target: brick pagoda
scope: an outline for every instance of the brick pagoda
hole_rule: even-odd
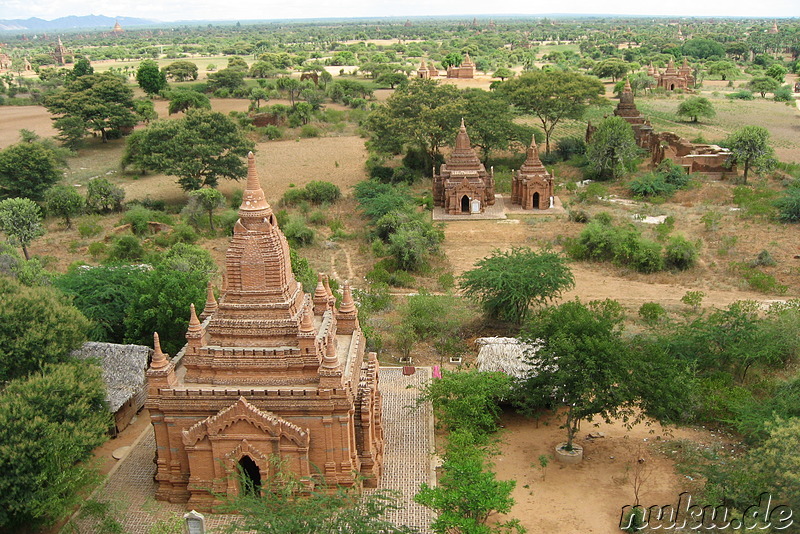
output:
[[[453,151],[441,166],[439,173],[433,172],[433,196],[435,205],[443,207],[446,214],[459,214],[480,213],[484,211],[486,205],[493,205],[495,201],[495,187],[493,169],[488,173],[472,147],[464,123],[463,118]]]
[[[518,205],[527,210],[544,210],[550,208],[554,192],[553,179],[540,160],[535,139],[532,140],[527,152],[526,160],[519,170],[513,175],[512,184],[511,202]]]
[[[217,495],[236,494],[243,490],[260,491],[261,484],[274,474],[276,459],[310,484],[323,481],[329,485],[376,485],[382,469],[383,439],[377,358],[374,353],[365,354],[365,339],[359,325],[358,314],[347,282],[338,309],[326,278],[321,275],[314,295],[306,294],[291,272],[288,245],[260,186],[252,153],[248,157],[248,179],[233,237],[227,252],[222,295],[217,303],[210,288],[201,323],[192,305],[186,345],[173,361],[163,354],[155,335],[155,354],[148,372],[149,388],[147,403],[156,438],[156,499],[186,504],[187,509],[211,511],[221,502]],[[248,485],[240,488],[239,471]]]
[[[467,52],[462,62],[458,67],[450,65],[447,69],[447,78],[471,79],[474,78],[475,65],[470,56]]]

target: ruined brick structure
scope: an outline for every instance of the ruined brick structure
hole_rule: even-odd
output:
[[[471,79],[474,78],[475,65],[470,56],[469,53],[466,53],[461,65],[457,67],[452,65],[447,68],[447,78]]]
[[[56,65],[64,65],[71,54],[63,44],[59,36],[57,41],[57,45],[53,52],[53,58]]]
[[[652,64],[648,68],[648,75],[656,79],[656,87],[662,88],[667,91],[682,90],[689,90],[695,85],[695,79],[685,57],[682,65],[679,70],[675,68],[674,60],[670,59],[667,67],[663,73],[658,71]]]
[[[649,148],[651,139],[654,129],[648,120],[640,113],[635,104],[631,86],[628,78],[626,78],[623,92],[620,95],[620,100],[616,108],[613,112],[615,116],[619,116],[626,120],[631,126],[634,132],[637,145],[642,148]]]
[[[636,108],[633,95],[629,81],[627,80],[614,114],[626,120],[632,127],[637,145],[650,153],[652,166],[658,166],[663,160],[668,159],[681,166],[689,173],[699,173],[711,177],[723,177],[737,174],[736,166],[727,167],[730,157],[730,150],[714,145],[693,143],[671,132],[656,132],[649,122]],[[589,122],[586,133],[586,142],[590,141],[596,127]]]
[[[526,160],[519,170],[513,174],[511,200],[512,204],[519,204],[523,209],[534,210],[543,210],[551,208],[551,200],[554,194],[553,181],[552,177],[545,168],[540,159],[535,139],[532,139],[531,144],[527,150],[527,156]]]
[[[427,65],[425,60],[423,59],[417,71],[417,77],[423,79],[428,79],[435,78],[439,76],[439,71],[435,67],[433,62],[430,63],[430,65]]]
[[[484,211],[486,205],[493,205],[495,201],[495,187],[493,169],[488,173],[471,146],[463,118],[454,148],[441,166],[438,174],[433,170],[433,196],[435,205],[443,207],[447,214],[457,214],[480,213]]]
[[[349,286],[346,282],[338,310],[326,277],[320,276],[314,297],[304,292],[292,274],[288,244],[260,187],[252,152],[248,157],[248,179],[233,236],[227,252],[221,299],[217,302],[210,288],[205,308],[199,319],[192,305],[186,345],[182,351],[180,369],[162,353],[155,334],[155,352],[149,371],[148,403],[157,446],[156,499],[186,504],[187,509],[212,511],[219,502],[217,495],[242,492],[236,473],[241,470],[250,487],[257,488],[274,473],[276,458],[300,477],[308,477],[310,486],[320,480],[330,485],[364,484],[375,487],[382,471],[383,439],[377,360],[374,353],[365,354],[365,342]]]

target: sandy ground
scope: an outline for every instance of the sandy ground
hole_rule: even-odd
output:
[[[656,423],[651,426],[640,424],[628,430],[620,423],[608,424],[599,420],[583,423],[575,442],[584,447],[584,461],[576,465],[562,465],[553,459],[554,447],[565,440],[565,431],[559,428],[562,420],[553,416],[541,419],[537,427],[535,422],[511,413],[503,418],[501,454],[493,458],[498,480],[514,479],[517,483],[512,495],[517,502],[509,516],[519,519],[529,534],[611,534],[619,531],[621,507],[634,504],[633,480],[636,468],[648,478],[641,486],[640,502],[647,506],[675,503],[689,481],[675,473],[671,461],[656,450],[657,444],[670,439],[688,439],[707,445],[721,443],[720,437],[709,432],[690,429],[665,429]],[[540,454],[549,457],[548,466],[542,471],[539,460]],[[601,432],[602,438],[587,440],[587,434]]]
[[[57,135],[58,131],[52,127],[52,122],[49,114],[46,109],[40,106],[0,106],[0,149],[16,143],[20,141],[19,130],[26,129],[36,132],[40,137],[49,137]]]

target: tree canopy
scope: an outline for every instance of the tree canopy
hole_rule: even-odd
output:
[[[589,104],[599,104],[605,101],[602,97],[605,90],[601,82],[596,78],[573,72],[551,70],[526,73],[519,77],[502,82],[497,88],[500,93],[506,95],[512,104],[525,113],[536,115],[541,122],[545,135],[546,153],[550,153],[550,140],[554,129],[562,119],[580,119]]]
[[[62,176],[61,169],[62,165],[51,149],[40,142],[24,142],[12,145],[0,151],[0,197],[22,197],[37,201],[43,198],[45,191],[60,180]]]
[[[572,274],[563,257],[556,253],[548,250],[537,252],[527,248],[515,248],[509,251],[496,251],[490,256],[477,261],[474,269],[467,271],[462,275],[461,286],[466,296],[477,301],[489,317],[521,324],[525,319],[531,306],[535,304],[542,305],[559,297],[562,291],[573,287],[574,281]]]
[[[587,167],[596,178],[603,180],[613,179],[623,176],[632,170],[640,153],[632,128],[622,117],[606,117],[598,126],[587,146],[586,154],[587,160]]]
[[[0,277],[0,384],[9,380],[27,376],[32,373],[40,371],[46,364],[63,362],[68,359],[70,351],[80,347],[85,340],[90,323],[76,308],[65,303],[62,295],[47,287],[25,287],[5,277]]]
[[[695,96],[682,101],[679,105],[677,111],[678,116],[691,118],[692,122],[698,122],[698,117],[713,118],[716,114],[716,113],[711,102],[706,97]]]
[[[133,127],[136,123],[132,91],[127,85],[125,79],[110,72],[84,75],[66,83],[63,89],[45,100],[45,107],[53,114],[59,116],[54,119],[54,126],[62,132],[62,138],[68,142],[77,142],[88,132],[100,132],[103,142],[106,142],[110,135],[119,135],[122,130]]]
[[[137,70],[136,77],[137,82],[140,88],[146,92],[149,96],[159,93],[167,87],[167,83],[166,74],[160,70],[157,63],[152,60],[143,60],[140,64]]]
[[[765,127],[749,125],[743,127],[732,134],[725,143],[731,151],[731,159],[733,163],[744,166],[743,182],[746,183],[751,168],[761,173],[770,169],[775,165],[774,151],[769,144],[769,132]]]
[[[136,132],[130,136],[123,159],[123,166],[131,165],[179,177],[178,182],[185,191],[195,190],[204,186],[216,187],[220,178],[225,178],[237,180],[246,176],[246,166],[242,159],[254,148],[254,143],[248,139],[235,122],[224,114],[201,109],[189,109],[181,119],[156,121],[147,128]]]
[[[88,483],[97,481],[96,475],[82,463],[91,457],[92,450],[106,440],[110,421],[110,414],[105,404],[105,386],[100,368],[88,362],[47,365],[41,372],[10,382],[0,394],[0,505],[0,530],[18,532],[34,527],[50,525],[71,512],[85,497],[82,491]]]
[[[198,68],[196,64],[190,61],[184,60],[178,60],[164,67],[163,72],[170,78],[177,82],[182,82],[190,79],[192,80],[196,80],[198,76]]]
[[[45,230],[41,223],[42,217],[40,208],[35,202],[26,198],[8,198],[0,202],[0,230],[6,234],[9,242],[22,248],[26,260],[30,259],[27,246],[36,238],[44,234]]]

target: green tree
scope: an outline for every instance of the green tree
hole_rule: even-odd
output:
[[[481,161],[486,164],[493,150],[504,150],[514,143],[524,146],[528,144],[535,132],[533,128],[518,125],[514,121],[515,117],[507,102],[502,96],[479,89],[468,89],[463,93],[465,122],[470,138],[471,144],[481,149]]]
[[[527,248],[514,248],[509,251],[494,251],[491,256],[479,260],[472,269],[463,273],[460,285],[465,295],[477,301],[489,317],[521,324],[526,318],[532,304],[543,305],[560,296],[561,292],[574,286],[573,276],[563,257],[556,253],[548,250],[537,252]]]
[[[778,218],[784,222],[800,222],[800,183],[795,183],[786,190],[783,196],[776,200],[775,204],[779,212]]]
[[[30,259],[27,246],[36,238],[46,233],[41,223],[42,218],[39,206],[31,200],[26,198],[11,198],[0,201],[0,231],[5,233],[10,243],[21,247],[26,260]]]
[[[614,83],[625,76],[630,69],[630,64],[623,60],[618,58],[610,58],[599,62],[592,68],[592,73],[599,78],[603,78],[610,77]]]
[[[131,292],[135,295],[126,311],[125,323],[125,343],[147,344],[152,341],[153,332],[159,332],[162,345],[165,351],[171,354],[177,353],[184,344],[190,313],[190,304],[194,303],[199,312],[205,303],[208,273],[193,271],[177,271],[160,265],[129,286]]]
[[[45,287],[24,287],[6,277],[0,277],[0,370],[0,384],[9,380],[24,377],[41,370],[47,363],[59,363],[68,360],[70,351],[80,347],[85,340],[90,323],[76,308],[65,303],[63,297],[51,288]]]
[[[164,67],[163,71],[166,75],[168,77],[177,82],[183,82],[187,80],[196,80],[198,77],[198,68],[195,63],[185,60],[178,60]]]
[[[783,84],[785,77],[788,72],[787,68],[777,63],[771,65],[765,72],[766,76],[770,77],[776,80],[779,84]]]
[[[89,181],[87,185],[87,190],[86,205],[89,210],[99,213],[105,213],[121,210],[125,194],[124,190],[120,187],[113,184],[106,178],[94,178]]]
[[[167,83],[166,74],[160,70],[158,64],[152,60],[143,60],[140,64],[137,70],[136,79],[139,86],[147,95],[152,96],[159,93],[163,90],[167,88]]]
[[[40,142],[23,142],[8,147],[0,151],[0,195],[5,198],[12,197],[22,197],[37,201],[42,199],[46,190],[60,180],[62,176],[61,169],[62,165],[52,150]]]
[[[751,125],[743,127],[732,134],[724,143],[731,149],[731,161],[736,164],[744,166],[743,183],[747,184],[748,172],[752,169],[759,173],[769,171],[775,164],[774,151],[769,144],[769,132],[765,127]]]
[[[96,483],[99,477],[82,463],[91,457],[92,450],[106,440],[111,417],[105,405],[105,386],[100,368],[87,362],[49,365],[40,373],[10,382],[0,394],[0,518],[0,530],[18,532],[32,528],[50,525],[72,512],[84,498],[84,489],[91,483]]]
[[[91,65],[90,61],[85,58],[77,59],[74,65],[72,71],[67,74],[67,79],[72,80],[82,76],[94,74],[94,69]]]
[[[262,88],[251,88],[248,98],[252,101],[252,106],[256,111],[261,107],[260,105],[262,100],[266,102],[269,101],[270,95],[270,91]]]
[[[509,69],[505,67],[501,67],[494,71],[493,78],[500,78],[502,82],[507,78],[512,78],[515,73]]]
[[[382,74],[376,78],[376,83],[384,86],[388,85],[391,89],[395,89],[396,86],[401,85],[408,83],[408,78],[405,74],[396,72],[389,72]]]
[[[208,89],[212,92],[222,89],[226,89],[232,92],[240,88],[245,86],[244,77],[245,72],[239,69],[225,68],[213,73],[209,74],[207,79]]]
[[[168,108],[169,115],[180,112],[185,112],[189,109],[195,108],[200,109],[211,109],[211,104],[209,98],[205,95],[197,91],[181,89],[170,90],[167,96],[169,101]]]
[[[774,78],[767,76],[759,76],[751,79],[748,83],[748,88],[753,91],[759,93],[764,99],[767,92],[774,92],[780,88],[780,83]]]
[[[578,73],[552,70],[548,71],[528,72],[519,77],[501,83],[498,88],[499,93],[506,95],[511,103],[523,112],[536,115],[541,122],[545,134],[546,154],[550,154],[550,140],[554,129],[562,119],[580,119],[589,105],[603,103],[604,86],[598,79]]]
[[[677,110],[677,115],[683,117],[690,117],[693,122],[698,122],[698,117],[713,118],[716,114],[712,104],[707,98],[696,96],[694,97],[690,97],[680,103]]]
[[[435,162],[441,161],[441,148],[456,136],[459,122],[464,113],[462,94],[454,85],[439,85],[436,81],[416,79],[406,85],[398,87],[393,95],[387,100],[386,104],[372,111],[368,117],[365,125],[371,136],[369,143],[371,148],[379,152],[398,154],[407,151],[415,151],[426,156],[422,168],[429,170]]]
[[[614,179],[620,177],[631,171],[635,165],[640,153],[631,127],[622,117],[608,117],[601,122],[593,134],[586,151],[587,163],[587,169],[600,180]]]
[[[446,428],[449,432],[464,431],[470,432],[477,442],[485,442],[484,438],[499,429],[499,421],[502,411],[500,402],[509,398],[514,387],[514,378],[502,372],[484,372],[473,369],[462,371],[442,371],[442,378],[428,382],[422,387],[417,405],[430,402],[433,408],[437,425]],[[438,314],[433,314],[431,321],[435,322],[447,315],[446,309]]]
[[[54,126],[61,131],[64,140],[69,143],[76,143],[88,132],[100,132],[103,142],[107,141],[110,134],[117,135],[122,129],[131,128],[137,123],[134,113],[133,92],[126,84],[125,79],[109,72],[98,74],[84,75],[66,83],[63,89],[45,100],[45,107],[53,114],[58,116],[54,119]]]
[[[218,208],[224,207],[226,203],[225,198],[218,190],[211,188],[201,188],[201,189],[189,192],[191,202],[196,203],[199,208],[207,212],[209,222],[209,226],[212,232],[215,232],[213,221],[213,211]]]
[[[514,520],[487,525],[488,518],[495,513],[509,513],[515,502],[511,494],[516,484],[513,480],[499,482],[485,457],[485,452],[472,444],[464,434],[454,436],[452,432],[449,438],[451,443],[446,452],[441,469],[442,473],[436,486],[430,486],[424,482],[413,500],[437,512],[437,517],[430,526],[436,534],[459,534],[524,533],[525,529],[520,526],[518,521]]]
[[[132,165],[178,177],[178,182],[184,190],[189,191],[205,187],[216,187],[220,178],[225,178],[237,180],[246,176],[246,167],[241,158],[254,148],[253,142],[248,139],[232,119],[221,113],[198,109],[189,109],[181,119],[156,121],[138,135],[134,144],[128,143],[122,165]]]
[[[708,62],[706,65],[706,69],[709,75],[720,76],[723,81],[730,79],[734,79],[740,72],[737,66],[733,62],[725,60]]]
[[[72,304],[92,322],[87,334],[90,340],[102,342],[123,343],[125,330],[124,322],[128,308],[135,295],[131,288],[140,287],[141,279],[145,278],[147,270],[139,265],[111,265],[87,268],[83,267],[71,267],[66,274],[54,278],[53,284],[72,299]]]
[[[57,185],[49,189],[45,194],[45,203],[48,214],[63,217],[67,228],[71,228],[72,218],[82,213],[86,206],[86,202],[83,196],[81,196],[73,186],[63,185]]]
[[[148,124],[153,120],[157,119],[158,117],[153,101],[146,98],[138,98],[134,100],[134,110],[138,121]]]
[[[725,49],[721,44],[714,40],[706,38],[694,38],[687,41],[682,45],[681,50],[684,55],[700,59],[705,59],[715,57],[715,56],[721,58],[725,57]]]

